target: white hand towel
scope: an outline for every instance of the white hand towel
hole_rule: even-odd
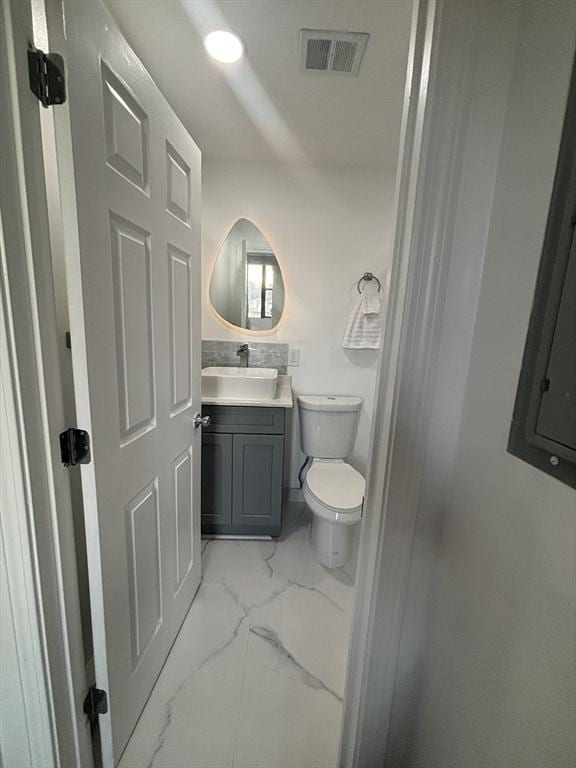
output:
[[[378,284],[374,281],[364,281],[362,292],[356,301],[350,316],[343,340],[343,347],[350,349],[378,349],[380,345],[382,326],[382,302],[381,293],[378,289]]]
[[[365,282],[364,285],[361,296],[362,300],[362,310],[365,315],[375,314],[379,315],[382,309],[381,292],[378,288],[378,285],[373,281],[371,282]]]

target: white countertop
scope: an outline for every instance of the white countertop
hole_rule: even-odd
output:
[[[273,399],[253,399],[249,400],[233,398],[216,398],[202,397],[202,404],[211,405],[246,406],[259,407],[272,407],[293,408],[292,382],[291,384],[292,377],[288,375],[278,375],[276,395]]]

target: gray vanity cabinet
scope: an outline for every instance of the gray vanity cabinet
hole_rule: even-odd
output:
[[[209,534],[265,535],[276,536],[280,534],[281,526],[285,418],[284,409],[241,406],[212,406],[203,407],[203,414],[211,417],[211,424],[204,429],[202,439],[202,532]]]
[[[233,436],[229,434],[217,434],[205,433],[202,438],[201,488],[202,500],[202,530],[207,526],[230,526],[232,522],[232,444]]]

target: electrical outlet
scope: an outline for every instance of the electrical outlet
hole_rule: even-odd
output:
[[[293,367],[298,367],[299,365],[300,352],[299,348],[290,348],[288,355],[288,366]]]

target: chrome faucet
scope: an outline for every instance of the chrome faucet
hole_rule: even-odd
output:
[[[249,363],[249,344],[243,344],[237,349],[236,355],[240,358],[241,366],[248,367]]]

